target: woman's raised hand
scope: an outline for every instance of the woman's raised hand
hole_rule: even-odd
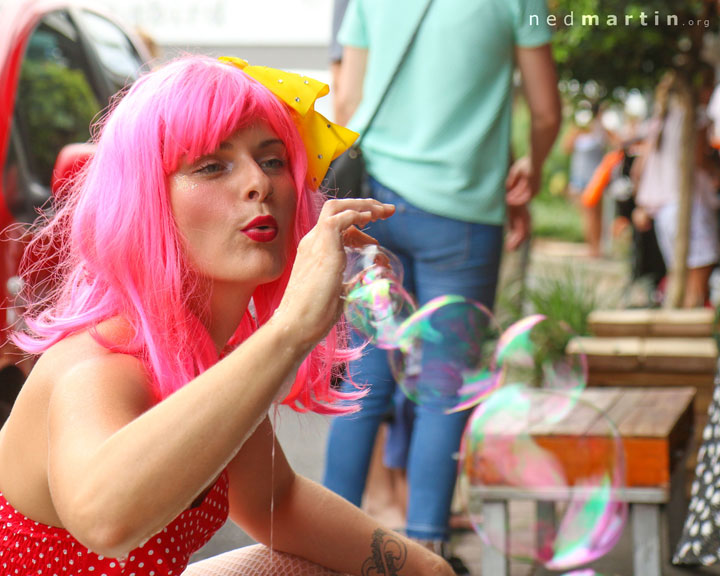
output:
[[[299,243],[295,261],[285,294],[274,316],[275,320],[285,323],[287,328],[296,332],[302,346],[309,349],[322,339],[338,320],[342,312],[343,274],[346,263],[345,247],[357,247],[377,242],[359,229],[372,221],[388,218],[394,213],[395,207],[372,199],[335,199],[325,202],[316,225]]]

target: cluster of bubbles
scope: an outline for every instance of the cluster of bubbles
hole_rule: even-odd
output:
[[[426,409],[450,413],[472,409],[463,437],[460,458],[460,485],[472,488],[465,497],[469,520],[484,542],[516,560],[537,563],[553,571],[571,571],[602,557],[616,544],[626,523],[627,506],[620,497],[624,481],[624,455],[619,433],[606,415],[582,394],[587,380],[587,362],[583,353],[567,354],[564,345],[574,335],[566,325],[538,314],[521,319],[504,330],[486,307],[466,297],[447,295],[434,299],[419,307],[403,286],[403,268],[397,256],[378,245],[347,250],[345,315],[351,326],[377,347],[386,350],[395,380],[408,398]],[[513,492],[536,504],[538,514],[510,512],[510,540],[505,531],[494,533],[492,523],[486,521],[488,503],[499,499],[512,501]],[[569,445],[561,430],[573,431],[573,443]],[[552,342],[563,342],[563,347],[552,347]],[[593,574],[587,569],[577,573]]]

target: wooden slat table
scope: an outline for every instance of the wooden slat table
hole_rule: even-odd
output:
[[[617,427],[625,454],[626,472],[625,486],[618,493],[618,498],[629,503],[634,545],[634,576],[661,576],[661,511],[672,499],[684,500],[684,466],[680,465],[692,435],[694,387],[671,388],[590,388],[583,391],[580,402],[558,422],[542,424],[528,431],[536,444],[549,451],[562,466],[569,483],[586,474],[588,466],[592,467],[595,453],[602,459],[603,443],[608,444],[607,424],[600,411],[588,409],[587,402],[601,409]],[[567,497],[567,491],[547,491],[504,485],[497,480],[502,477],[490,462],[476,469],[466,470],[470,486],[470,499],[482,499],[483,518],[492,534],[508,534],[508,507],[511,500],[536,500],[539,514],[552,517],[553,503]],[[508,572],[508,557],[495,548],[484,545],[482,553],[483,574],[506,576]],[[510,417],[495,433],[512,435],[514,423]],[[584,470],[576,470],[579,460],[576,456],[582,449]]]

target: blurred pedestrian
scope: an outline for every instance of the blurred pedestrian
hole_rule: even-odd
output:
[[[720,84],[717,84],[713,91],[707,106],[707,113],[710,124],[709,129],[710,145],[720,153]]]
[[[659,83],[655,93],[655,106],[648,137],[642,153],[635,162],[633,170],[638,181],[637,206],[633,213],[633,224],[641,230],[648,229],[652,218],[659,246],[667,269],[671,271],[675,264],[674,253],[677,233],[680,180],[680,164],[683,151],[683,130],[685,111],[679,99],[681,86],[675,73],[669,72]],[[696,132],[696,143],[692,185],[692,201],[687,260],[688,271],[683,302],[684,307],[704,306],[709,299],[709,278],[720,257],[720,246],[718,236],[717,201],[717,191],[711,174],[708,170],[706,150],[708,143],[705,126],[699,126]]]
[[[560,111],[556,77],[550,49],[546,4],[540,0],[511,0],[500,5],[490,0],[442,0],[431,4],[413,44],[369,130],[364,133],[362,149],[367,162],[369,185],[373,198],[398,204],[394,222],[388,226],[373,225],[372,232],[381,244],[397,254],[405,268],[405,287],[423,304],[442,294],[459,294],[493,307],[503,244],[503,226],[508,221],[507,247],[515,248],[527,237],[530,225],[528,203],[538,191],[542,166],[558,132]],[[339,36],[344,48],[338,95],[341,108],[337,120],[362,132],[410,39],[426,3],[415,0],[350,0]],[[423,404],[412,407],[414,422],[407,432],[407,468],[409,491],[406,533],[432,549],[442,550],[449,537],[448,522],[456,475],[454,458],[468,413],[445,415]],[[361,360],[351,363],[350,370],[357,382],[371,385],[358,414],[334,419],[330,430],[324,484],[356,504],[361,501],[376,431],[393,401],[396,385],[384,351],[369,346]],[[510,161],[510,124],[514,64],[518,65],[532,115],[529,156]],[[458,573],[465,569],[456,562]]]
[[[599,102],[594,102],[588,106],[578,107],[573,116],[573,123],[565,135],[562,142],[564,151],[570,155],[569,181],[568,188],[569,195],[581,210],[585,240],[589,247],[589,255],[594,258],[600,257],[601,253],[602,229],[602,211],[603,203],[600,199],[592,203],[580,202],[581,196],[590,182],[596,170],[603,160],[609,143],[609,136],[602,124],[601,110]]]
[[[411,424],[412,416],[399,389],[396,394],[396,401],[388,410],[386,417],[380,427],[369,469],[365,492],[362,501],[363,508],[372,516],[391,526],[400,526],[405,524],[407,494],[406,459],[408,430]],[[330,68],[334,86],[337,91],[342,61],[342,48],[337,37],[349,0],[334,0],[333,7],[331,38],[329,49]],[[337,111],[338,101],[335,97],[333,101],[335,117],[342,114]]]
[[[333,114],[333,120],[337,121],[338,115],[337,88],[339,84],[339,78],[343,51],[342,46],[338,40],[338,34],[349,0],[333,0],[333,7],[331,25],[331,33],[328,54],[331,79]]]

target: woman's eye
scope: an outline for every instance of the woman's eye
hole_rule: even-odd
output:
[[[266,159],[260,161],[260,165],[265,169],[274,170],[278,170],[283,169],[286,165],[285,159],[278,157],[274,157]]]
[[[221,163],[217,162],[208,162],[202,164],[195,169],[193,173],[200,174],[211,175],[219,172],[225,168]]]

